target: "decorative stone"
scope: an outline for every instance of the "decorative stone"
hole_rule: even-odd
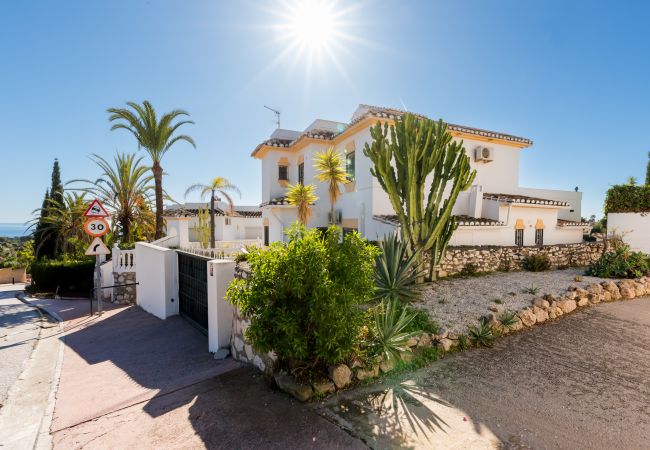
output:
[[[356,378],[361,381],[368,380],[366,379],[377,377],[379,374],[380,369],[379,365],[376,365],[366,369],[362,368],[357,370],[356,373]]]
[[[493,304],[488,307],[488,310],[496,313],[500,314],[503,312],[503,308],[501,306],[494,304]]]
[[[405,362],[409,362],[413,360],[414,356],[414,354],[410,351],[403,351],[405,352],[400,352],[400,356],[401,360]]]
[[[561,316],[563,313],[560,307],[555,304],[553,304],[549,309],[548,314],[549,312],[549,319],[556,319],[556,318]]]
[[[302,402],[306,401],[310,399],[313,393],[312,387],[308,385],[297,382],[294,378],[284,373],[281,373],[274,376],[275,381],[279,388],[293,396]]]
[[[418,348],[431,347],[432,343],[432,341],[428,333],[423,333],[420,338],[417,346]]]
[[[450,332],[447,328],[443,327],[441,327],[438,331],[437,335],[437,339],[443,339],[449,337]]]
[[[344,364],[340,364],[336,366],[331,366],[329,369],[329,376],[339,390],[347,386],[351,381],[352,372],[348,366]]]
[[[549,319],[549,315],[546,309],[535,306],[533,306],[533,312],[536,318],[536,322],[538,323],[542,323]]]
[[[448,338],[443,338],[438,341],[438,348],[442,349],[445,352],[449,352],[454,344],[454,341]]]
[[[636,282],[634,283],[635,291],[635,296],[637,297],[641,297],[646,295],[646,291],[645,286],[643,283]]]
[[[636,296],[636,292],[634,289],[624,285],[619,288],[620,290],[620,294],[623,299],[632,299]]]
[[[525,308],[517,313],[517,314],[521,321],[524,326],[529,327],[533,326],[536,322],[536,316],[531,309],[527,308]]]
[[[585,298],[580,298],[576,303],[578,307],[583,307],[589,305],[589,300]]]
[[[335,392],[336,388],[334,384],[330,380],[324,379],[319,381],[312,383],[313,391],[318,395],[326,395]]]
[[[379,365],[381,372],[386,373],[390,372],[391,371],[395,368],[395,364],[396,364],[395,358],[389,358],[391,359],[384,358]]]
[[[550,308],[550,303],[548,300],[541,298],[534,298],[532,302],[533,305],[539,308],[546,309]]]
[[[214,359],[217,360],[222,360],[229,356],[230,354],[230,350],[225,348],[219,348],[214,354]]]
[[[258,355],[255,355],[252,361],[253,365],[259,369],[260,371],[264,372],[266,368],[266,365]]]
[[[249,361],[253,359],[254,354],[251,345],[246,344],[244,347],[246,356]]]
[[[418,341],[416,337],[412,337],[407,341],[406,346],[410,348],[415,347],[418,343]]]
[[[558,302],[558,305],[564,314],[570,313],[571,312],[577,308],[577,305],[575,300],[567,299],[565,299]]]

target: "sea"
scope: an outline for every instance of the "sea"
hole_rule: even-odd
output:
[[[21,223],[0,223],[0,237],[19,237],[24,236],[32,230],[27,231],[28,225]]]

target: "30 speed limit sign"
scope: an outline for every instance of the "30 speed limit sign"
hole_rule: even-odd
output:
[[[101,218],[93,218],[86,221],[84,225],[84,231],[89,235],[95,237],[99,237],[103,236],[109,232],[109,226],[105,219]]]

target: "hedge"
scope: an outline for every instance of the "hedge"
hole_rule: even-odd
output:
[[[34,262],[31,266],[31,274],[35,289],[39,292],[56,292],[58,287],[59,294],[64,295],[74,294],[88,296],[93,288],[93,278],[95,262],[90,260],[86,261],[56,261]]]
[[[605,213],[631,213],[650,212],[650,186],[646,185],[639,186],[629,185],[615,185],[608,190],[605,202]]]

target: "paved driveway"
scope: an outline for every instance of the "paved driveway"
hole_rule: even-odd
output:
[[[582,309],[574,314],[501,340],[492,349],[477,349],[449,356],[443,360],[409,375],[380,382],[333,397],[325,405],[325,411],[373,447],[444,448],[488,448],[498,446],[507,448],[578,449],[647,448],[650,434],[650,298],[643,298]]]
[[[0,407],[6,398],[8,391],[22,372],[25,360],[29,357],[37,341],[40,330],[40,315],[36,309],[26,305],[15,297],[18,292],[18,286],[9,285],[0,285]]]

